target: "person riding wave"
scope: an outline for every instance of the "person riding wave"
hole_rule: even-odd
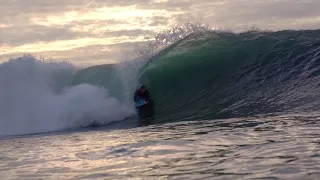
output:
[[[134,101],[136,101],[140,98],[139,97],[144,99],[144,101],[145,99],[144,104],[147,104],[150,99],[150,96],[148,91],[145,86],[141,86],[139,90],[138,88],[135,92],[134,97]]]
[[[136,106],[138,114],[140,121],[138,122],[142,124],[139,125],[151,125],[154,119],[154,115],[155,111],[153,101],[149,93],[149,92],[145,86],[141,86],[140,89],[137,89],[134,94],[134,101],[139,101],[139,99],[143,99],[144,100],[144,104],[141,106]]]

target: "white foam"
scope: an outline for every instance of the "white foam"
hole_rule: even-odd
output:
[[[131,115],[135,112],[131,104],[120,103],[116,98],[109,96],[107,89],[86,84],[82,84],[75,86],[70,86],[75,71],[73,66],[68,63],[46,62],[40,61],[31,56],[24,56],[17,59],[12,59],[0,65],[0,136],[7,135],[15,135],[55,131],[70,128],[75,128],[88,125],[93,122],[103,124],[113,121],[119,121]]]

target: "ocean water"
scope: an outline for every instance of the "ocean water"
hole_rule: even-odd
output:
[[[1,140],[0,157],[0,172],[2,179],[298,179],[320,179],[320,131],[319,116],[280,116],[269,118],[262,117],[252,118],[216,120],[206,121],[192,121],[123,129],[111,130],[103,128],[90,129],[79,131],[12,137]]]
[[[241,33],[221,32],[201,29],[187,34],[160,48],[156,42],[152,45],[154,49],[158,50],[130,61],[79,69],[70,63],[50,62],[40,61],[31,56],[25,56],[0,64],[0,179],[320,179],[320,128],[319,124],[320,60],[320,31],[284,31],[274,32],[250,31]],[[132,95],[135,89],[143,84],[147,86],[153,100],[152,112],[143,117],[135,108]]]

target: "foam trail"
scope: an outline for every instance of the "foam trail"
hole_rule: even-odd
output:
[[[135,109],[132,106],[119,102],[116,98],[109,96],[107,89],[86,84],[82,84],[75,86],[70,86],[75,72],[74,67],[68,63],[41,62],[30,56],[24,56],[17,59],[13,59],[0,65],[0,136],[7,135],[17,135],[53,131],[90,125],[93,123],[104,124],[113,121],[121,120],[133,114]]]

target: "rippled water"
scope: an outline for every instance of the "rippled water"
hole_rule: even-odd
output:
[[[0,140],[0,169],[1,179],[279,179],[320,179],[320,125],[318,116],[280,116],[282,117],[237,119],[204,121],[181,122],[177,123],[120,130],[112,130],[100,129],[37,135],[4,138]]]

